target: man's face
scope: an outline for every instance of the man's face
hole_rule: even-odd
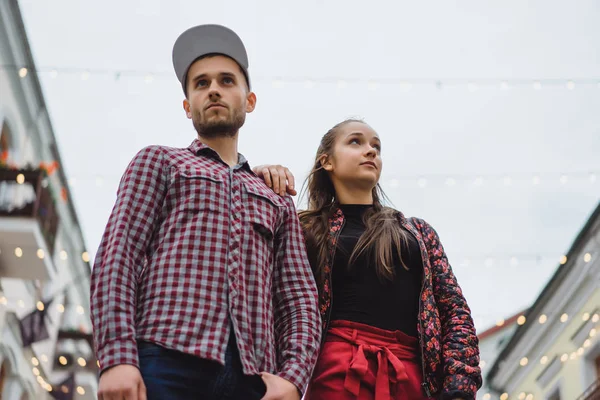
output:
[[[256,101],[256,96],[248,90],[246,80],[237,63],[227,56],[216,55],[203,58],[193,63],[188,70],[187,79],[187,99],[183,101],[187,117],[192,119],[199,136],[207,138],[222,137],[231,137],[236,135],[240,127],[244,124],[246,113],[253,112]]]

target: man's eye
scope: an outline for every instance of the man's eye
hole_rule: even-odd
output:
[[[200,80],[196,83],[196,87],[201,87],[206,85],[206,81],[204,80]]]
[[[233,84],[234,82],[233,78],[227,77],[223,79],[223,83],[228,84]]]

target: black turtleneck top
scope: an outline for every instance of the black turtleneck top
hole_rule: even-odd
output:
[[[408,240],[402,243],[401,252],[402,259],[409,270],[404,269],[395,250],[393,280],[377,277],[374,255],[364,251],[352,265],[348,265],[352,251],[366,228],[361,216],[373,205],[339,205],[345,217],[345,223],[340,234],[334,260],[332,275],[332,289],[333,295],[331,320],[346,320],[365,324],[387,330],[400,330],[413,337],[417,337],[417,321],[423,268],[419,246],[415,237],[403,228],[407,235]]]

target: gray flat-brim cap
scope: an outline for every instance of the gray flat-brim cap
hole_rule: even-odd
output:
[[[178,79],[182,85],[184,93],[187,94],[186,86],[188,69],[198,58],[210,54],[221,54],[229,57],[238,63],[245,75],[249,87],[250,83],[248,72],[248,59],[245,47],[239,36],[235,32],[228,28],[220,25],[212,24],[194,26],[187,30],[180,35],[175,42],[172,54],[174,70]]]

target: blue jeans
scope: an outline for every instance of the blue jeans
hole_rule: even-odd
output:
[[[147,391],[147,400],[259,400],[265,395],[266,388],[260,376],[248,376],[243,374],[240,358],[235,340],[232,335],[227,348],[224,366],[217,362],[203,359],[176,351],[167,349],[149,342],[138,342],[140,369]]]

